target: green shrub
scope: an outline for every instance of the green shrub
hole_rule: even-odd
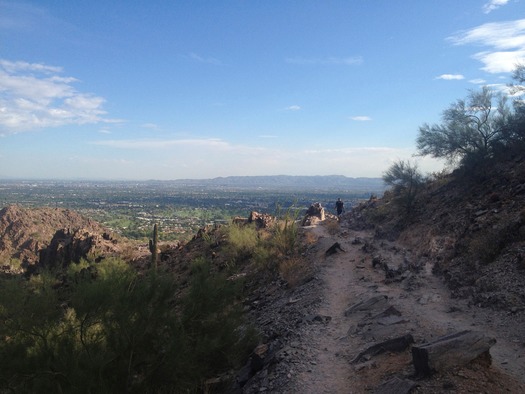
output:
[[[242,304],[238,302],[243,286],[242,280],[228,281],[225,275],[212,273],[210,262],[204,259],[198,259],[192,263],[192,278],[190,290],[183,303],[182,324],[189,348],[191,352],[185,355],[187,362],[193,366],[190,373],[196,378],[200,376],[211,376],[219,372],[225,366],[240,366],[240,362],[245,359],[256,343],[256,335],[253,329],[242,329],[243,325]]]
[[[178,301],[175,297],[175,285],[171,274],[150,270],[141,275],[119,260],[106,260],[98,264],[90,265],[84,262],[65,273],[45,272],[28,280],[15,277],[1,278],[0,287],[0,391],[43,393],[53,392],[70,393],[114,393],[192,392],[199,391],[204,379],[237,365],[255,345],[255,332],[244,325],[242,313],[237,301],[243,283],[227,281],[223,276],[212,274],[209,262],[203,260],[194,262],[192,280],[187,296]]]
[[[398,160],[391,165],[388,170],[384,173],[382,178],[387,185],[391,186],[394,198],[392,200],[400,209],[405,211],[406,215],[409,215],[413,210],[416,198],[420,191],[425,180],[424,176],[419,171],[416,163],[411,163],[410,161]]]
[[[298,253],[300,245],[298,234],[298,230],[297,223],[300,211],[292,206],[283,214],[280,213],[280,209],[278,206],[277,214],[276,216],[280,218],[274,226],[273,229],[272,235],[269,240],[270,246],[278,256],[291,256]]]
[[[227,227],[227,236],[228,244],[225,249],[230,261],[234,264],[246,261],[252,257],[259,243],[259,235],[254,225],[242,225],[232,224]]]

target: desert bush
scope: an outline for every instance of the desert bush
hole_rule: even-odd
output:
[[[218,247],[226,236],[227,232],[227,227],[221,226],[217,226],[210,231],[205,231],[202,233],[202,237],[206,244],[209,248],[213,248]]]
[[[282,260],[279,264],[279,273],[282,279],[287,282],[289,287],[293,288],[303,283],[312,277],[313,272],[313,268],[306,260],[296,256]]]
[[[339,234],[340,230],[340,225],[339,221],[335,220],[328,220],[326,226],[327,230],[330,235],[335,235]]]
[[[473,260],[474,261],[479,261],[486,264],[492,262],[498,255],[502,249],[502,245],[500,237],[495,233],[490,232],[486,232],[479,235],[470,241],[469,246],[469,253]]]
[[[290,283],[298,283],[299,280],[292,277],[301,278],[305,276],[305,269],[295,261],[300,252],[302,244],[299,235],[299,230],[297,224],[297,217],[300,210],[289,209],[269,228],[263,228],[257,229],[254,225],[232,223],[226,230],[227,246],[223,249],[228,268],[227,273],[231,275],[241,267],[249,267],[250,272],[257,275],[257,278],[264,280],[275,278],[278,274]],[[292,271],[297,268],[296,274]]]
[[[298,235],[297,219],[299,214],[299,211],[293,209],[293,207],[286,211],[282,218],[274,225],[271,238],[270,239],[270,247],[273,248],[277,255],[284,256],[290,256],[296,254],[300,245]]]
[[[0,267],[2,267],[2,271],[4,272],[8,272],[13,274],[22,273],[24,270],[24,265],[22,261],[20,259],[16,258],[9,258],[5,261],[0,261]]]
[[[231,261],[236,262],[242,262],[247,260],[252,257],[255,250],[259,243],[259,235],[254,225],[242,225],[232,224],[227,227],[227,233],[226,237],[228,241],[228,245],[226,246],[225,251],[229,256]]]
[[[393,163],[383,175],[383,179],[386,184],[392,187],[392,191],[394,197],[392,201],[402,209],[403,209],[408,216],[413,210],[416,198],[420,191],[425,180],[423,176],[418,169],[417,164],[408,161],[400,160]]]
[[[392,213],[391,205],[385,202],[383,203],[368,207],[361,212],[366,222],[372,224],[378,224],[383,222],[388,219],[388,218]],[[390,198],[388,190],[385,194],[385,199]]]
[[[255,249],[253,257],[257,270],[265,272],[275,273],[278,266],[279,260],[273,251],[269,248],[263,244]]]
[[[314,244],[317,242],[318,238],[313,232],[306,232],[305,234],[304,232],[304,237],[303,241],[306,247]]]
[[[66,272],[44,272],[27,280],[16,277],[2,278],[0,285],[0,345],[0,391],[41,393],[56,392],[66,393],[163,392],[198,392],[205,378],[238,365],[255,343],[254,331],[244,324],[240,306],[236,304],[243,284],[212,273],[208,261],[198,261],[193,264],[193,275],[187,295],[180,300],[175,298],[175,283],[170,273],[152,270],[139,274],[121,261],[109,259],[93,266],[84,262]]]
[[[225,275],[216,273],[212,274],[210,262],[204,259],[198,259],[192,263],[192,280],[189,293],[183,302],[182,324],[190,353],[185,355],[184,359],[192,366],[192,371],[187,373],[194,376],[194,380],[203,376],[210,376],[223,370],[224,366],[239,366],[239,362],[244,359],[254,347],[256,340],[256,335],[254,329],[243,329],[242,310],[242,304],[237,302],[243,287],[242,280],[228,281]]]
[[[521,223],[521,216],[518,220],[507,223],[504,227],[498,228],[490,228],[475,234],[475,236],[471,239],[468,247],[470,255],[481,262],[487,264],[493,262],[507,246],[521,238],[520,230],[522,222]]]

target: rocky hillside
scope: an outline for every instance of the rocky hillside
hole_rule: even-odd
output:
[[[100,224],[73,211],[65,209],[41,208],[34,208],[28,209],[13,205],[3,208],[0,212],[0,259],[4,270],[19,270],[34,266],[42,259],[42,264],[63,263],[66,259],[77,261],[90,253],[96,255],[121,254],[124,250],[123,243],[118,241],[111,233]]]
[[[515,311],[525,309],[525,156],[517,155],[504,162],[490,163],[472,173],[457,171],[427,184],[417,197],[412,212],[408,215],[396,203],[396,197],[390,191],[381,200],[372,200],[354,209],[349,221],[352,226],[358,228],[368,227],[374,229],[376,237],[397,241],[412,251],[421,262],[427,262],[433,265],[435,273],[444,277],[454,297],[470,298],[473,303],[486,307]]]
[[[265,340],[237,379],[244,384],[242,393],[272,392],[279,393],[298,392],[453,393],[476,392],[525,392],[523,379],[525,336],[525,270],[523,258],[525,250],[525,156],[514,156],[505,162],[491,163],[473,173],[455,172],[428,182],[420,192],[410,212],[399,206],[397,196],[390,192],[380,199],[373,198],[340,217],[339,228],[329,219],[303,229],[311,243],[304,255],[314,272],[309,281],[292,288],[278,280],[257,289],[247,303],[251,314],[265,334]],[[495,343],[488,354],[461,365],[449,360],[430,377],[419,376],[414,369],[411,348],[470,330],[488,335]],[[407,337],[415,343],[402,351],[384,350],[388,341]],[[375,309],[362,306],[378,299],[387,303]],[[343,247],[333,255],[326,253],[335,242]],[[466,345],[457,354],[469,353]]]

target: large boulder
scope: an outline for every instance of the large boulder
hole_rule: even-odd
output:
[[[248,223],[255,223],[255,224],[257,228],[267,228],[271,227],[271,225],[275,223],[275,218],[269,214],[259,213],[255,211],[252,211],[248,219]]]
[[[325,211],[321,204],[322,203],[316,202],[309,207],[303,220],[302,223],[303,226],[308,226],[313,224],[317,221],[324,221],[326,218]]]

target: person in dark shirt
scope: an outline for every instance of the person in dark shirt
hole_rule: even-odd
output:
[[[344,211],[344,204],[340,197],[338,199],[335,204],[337,213],[338,216],[342,214]]]

